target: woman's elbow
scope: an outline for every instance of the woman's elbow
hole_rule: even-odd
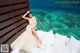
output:
[[[23,15],[22,18],[25,18]]]
[[[24,17],[23,15],[22,18],[26,19],[25,15]]]

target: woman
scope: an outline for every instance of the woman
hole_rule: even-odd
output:
[[[37,44],[37,47],[40,47],[41,43],[40,37],[39,39],[37,32],[36,31],[36,24],[37,26],[36,18],[33,16],[32,15],[30,11],[28,11],[21,17],[23,18],[27,20],[28,20],[29,23],[26,30],[29,29],[31,29],[32,32],[31,32],[35,39]]]
[[[39,47],[38,48],[41,46],[41,42],[40,37],[39,39],[37,32],[36,31],[36,27],[37,21],[36,23],[36,18],[32,16],[32,15],[28,10],[22,17],[27,20],[28,20],[29,23],[26,28],[26,31],[23,32],[11,45],[12,50],[13,49],[12,53],[20,53],[18,52],[26,53],[32,53],[33,48]],[[27,52],[24,52],[25,50]],[[22,51],[23,51],[23,52],[22,52]]]

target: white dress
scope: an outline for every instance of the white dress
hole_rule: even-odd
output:
[[[21,34],[11,45],[11,47],[14,51],[14,49],[24,50],[28,52],[28,53],[32,53],[32,48],[36,47],[36,41],[34,37],[34,35],[32,35],[32,30],[31,29],[36,25],[36,21],[34,22],[30,19],[28,26],[26,27],[26,31]],[[35,17],[34,16],[34,18],[35,18]]]
[[[33,47],[33,53],[54,53],[53,40],[54,39],[52,31],[48,32],[43,31],[39,30],[37,32],[42,41],[41,47],[39,48],[35,47],[34,49]]]
[[[42,41],[42,43],[40,48],[33,48],[33,53],[70,53],[70,51],[65,44],[63,44],[60,40],[62,40],[63,38],[59,38],[60,36],[58,35],[55,37],[55,34],[54,35],[52,30],[48,32],[43,31],[39,30],[37,32],[41,39]],[[61,37],[64,37],[61,35]],[[55,38],[58,38],[58,39]],[[66,40],[66,38],[65,39]],[[59,40],[58,40],[59,39]]]

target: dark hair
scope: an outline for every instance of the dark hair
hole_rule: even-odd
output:
[[[26,17],[32,18],[28,16],[30,15],[28,14],[33,14],[31,12],[26,15]]]

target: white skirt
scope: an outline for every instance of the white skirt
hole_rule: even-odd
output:
[[[32,48],[36,47],[37,43],[36,45],[36,41],[33,35],[32,34],[31,26],[29,24],[26,28],[26,31],[21,34],[11,45],[11,47],[13,50],[17,48],[18,49],[28,51],[26,52],[31,53],[32,52]]]

